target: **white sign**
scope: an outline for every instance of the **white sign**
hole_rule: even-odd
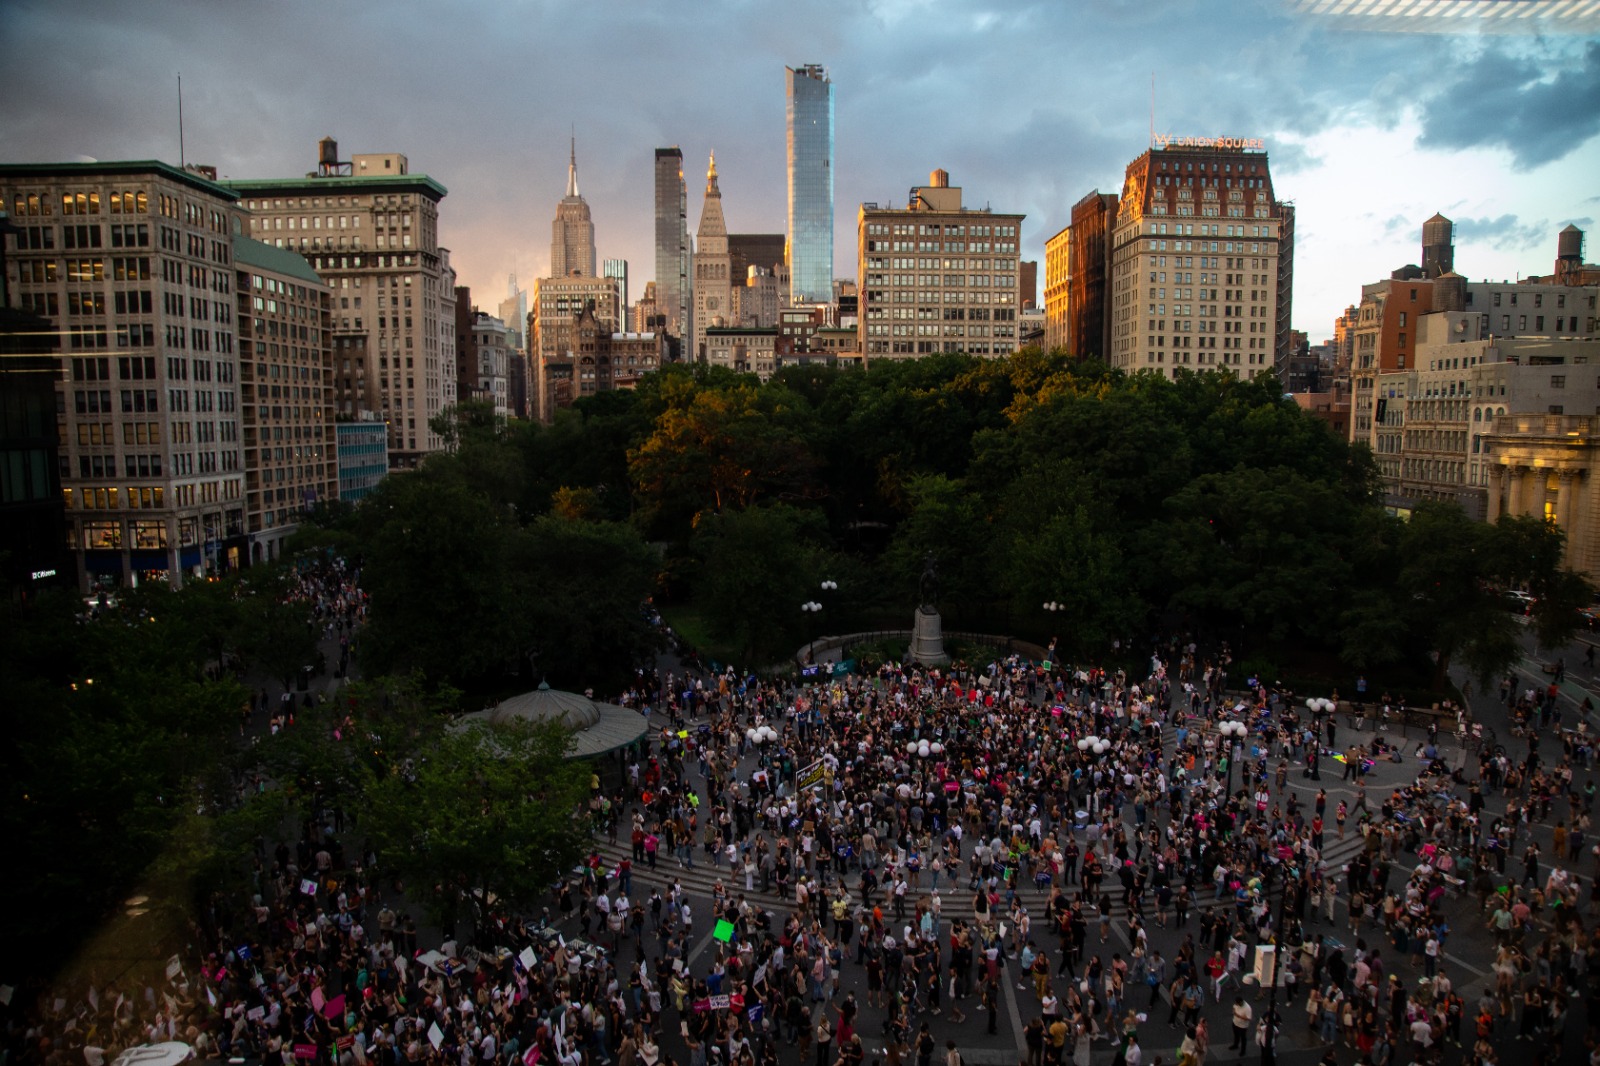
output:
[[[1152,146],[1158,148],[1220,148],[1254,150],[1264,150],[1264,141],[1259,138],[1174,136],[1169,134],[1157,134],[1152,136]]]
[[[433,1022],[428,1031],[428,1038],[433,1047],[437,1050],[441,1048],[444,1041],[444,1033],[437,1022]]]
[[[1276,947],[1272,945],[1259,945],[1256,950],[1256,954],[1253,972],[1253,976],[1257,985],[1264,988],[1270,986],[1276,979]]]
[[[525,970],[531,972],[537,959],[531,947],[525,947],[519,955],[519,960]]]

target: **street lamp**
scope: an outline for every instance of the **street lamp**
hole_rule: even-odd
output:
[[[1228,799],[1232,797],[1231,780],[1237,751],[1242,749],[1241,739],[1248,733],[1248,728],[1243,722],[1236,720],[1227,720],[1218,724],[1218,732],[1226,739],[1227,763],[1225,788]]]
[[[800,604],[800,610],[808,617],[807,626],[808,643],[807,656],[807,662],[814,661],[814,648],[815,640],[814,631],[815,627],[814,622],[809,619],[822,610],[822,605],[818,602],[813,600]]]
[[[1297,883],[1291,885],[1291,878],[1299,875],[1286,860],[1278,864],[1282,874],[1282,883],[1277,920],[1274,933],[1274,948],[1272,967],[1272,977],[1260,1057],[1260,1066],[1275,1066],[1276,1053],[1277,1017],[1276,1005],[1281,971],[1286,962],[1287,954],[1284,942],[1286,914],[1290,891],[1301,892],[1301,886]]]

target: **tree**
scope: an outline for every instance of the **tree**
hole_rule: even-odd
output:
[[[437,740],[449,713],[460,710],[459,692],[446,686],[429,688],[420,676],[393,676],[357,681],[341,689],[338,701],[317,703],[297,713],[295,726],[263,738],[253,750],[254,766],[276,782],[284,802],[302,818],[310,817],[317,808],[341,804],[351,811],[359,807],[362,791],[375,773],[418,756]]]
[[[723,389],[701,388],[668,406],[656,419],[653,433],[628,454],[642,528],[668,537],[686,537],[698,514],[748,507],[763,498],[804,496],[809,494],[814,461],[794,424],[800,416],[798,399],[773,388],[764,389],[742,381]]]
[[[279,681],[286,692],[291,689],[295,679],[304,668],[316,666],[319,654],[317,629],[310,604],[292,595],[291,574],[285,568],[254,571],[244,587],[239,605],[240,643],[244,657]]]
[[[1135,595],[1127,561],[1112,528],[1067,470],[1058,470],[1052,478],[1044,470],[1033,470],[1019,479],[1008,492],[995,568],[1021,617],[1037,617],[1045,601],[1060,605],[1050,625],[1060,628],[1061,650],[1096,655],[1103,653],[1113,638],[1126,635],[1126,627],[1141,619],[1143,610]]]
[[[939,473],[915,476],[905,487],[911,509],[900,524],[884,560],[885,584],[891,591],[884,598],[886,606],[898,606],[907,612],[915,603],[917,583],[928,554],[937,557],[941,603],[968,610],[995,599],[998,591],[991,574],[996,557],[993,524],[981,497],[961,481]]]
[[[533,595],[524,572],[511,565],[520,533],[505,506],[498,506],[485,493],[473,490],[452,464],[438,474],[427,473],[436,460],[431,458],[417,474],[386,479],[362,505],[363,584],[372,599],[369,620],[360,644],[363,667],[370,674],[420,670],[432,683],[447,682],[463,688],[517,667],[530,641],[525,619],[516,609]]]
[[[1454,504],[1425,500],[1414,509],[1397,545],[1401,562],[1398,585],[1409,627],[1435,655],[1435,689],[1447,688],[1449,666],[1459,659],[1472,673],[1484,689],[1494,674],[1504,671],[1519,655],[1516,624],[1494,582],[1497,558],[1505,549],[1496,543],[1499,528],[1472,521]]]
[[[149,602],[132,596],[88,622],[74,622],[75,595],[42,597],[27,618],[0,611],[0,683],[7,696],[0,704],[0,724],[9,742],[0,748],[0,774],[5,780],[0,825],[16,875],[4,879],[0,894],[0,935],[16,952],[49,956],[71,948],[125,895],[193,806],[199,781],[223,763],[248,694],[229,677],[213,682],[201,671],[203,651],[175,610],[156,615],[138,611]]]
[[[524,576],[531,594],[515,606],[525,625],[527,657],[544,678],[578,687],[623,687],[631,678],[635,667],[644,663],[659,647],[660,633],[647,619],[642,608],[655,592],[661,563],[657,554],[633,528],[621,523],[578,520],[551,515],[534,522],[520,540],[514,565]]]
[[[1338,490],[1289,470],[1242,466],[1226,473],[1204,474],[1167,501],[1171,519],[1151,532],[1161,546],[1160,577],[1170,591],[1167,602],[1213,626],[1243,625],[1277,640],[1293,634],[1320,634],[1332,629],[1352,577],[1345,554],[1352,510]]]
[[[363,794],[362,823],[378,850],[384,867],[400,875],[426,907],[429,919],[449,930],[464,910],[480,921],[486,909],[501,913],[536,907],[555,881],[567,873],[582,856],[590,838],[580,810],[591,777],[587,765],[566,758],[572,734],[555,723],[514,723],[490,728],[482,725],[447,733],[413,762],[391,761],[369,783]]]
[[[781,504],[766,504],[745,510],[707,516],[700,524],[692,544],[699,566],[695,582],[696,602],[703,609],[712,634],[729,644],[749,665],[763,666],[780,660],[801,643],[806,621],[800,605],[814,599],[818,581],[827,576],[830,564],[825,525],[818,513]]]
[[[1594,589],[1583,576],[1562,567],[1566,538],[1559,526],[1541,517],[1502,515],[1494,527],[1490,542],[1491,563],[1498,583],[1507,588],[1525,587],[1536,599],[1529,615],[1538,647],[1556,648],[1566,644],[1577,629],[1580,611],[1591,603]]]

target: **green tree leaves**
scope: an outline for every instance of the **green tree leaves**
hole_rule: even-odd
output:
[[[530,909],[540,902],[554,881],[568,872],[582,856],[587,840],[578,809],[588,790],[590,769],[564,758],[571,734],[556,724],[515,723],[491,728],[482,726],[447,732],[409,763],[392,763],[371,779],[363,795],[362,824],[382,854],[385,867],[398,873],[427,908],[430,920],[450,927],[459,916],[476,916],[485,905],[506,909]]]

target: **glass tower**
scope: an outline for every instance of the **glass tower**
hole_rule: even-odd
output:
[[[622,332],[628,332],[631,327],[630,321],[631,309],[629,302],[628,261],[620,259],[604,259],[602,269],[602,276],[617,279],[620,293],[618,329]]]
[[[833,86],[822,66],[812,64],[786,70],[787,164],[788,208],[787,231],[791,302],[832,302],[834,239],[833,199],[834,111]]]
[[[687,225],[687,199],[682,167],[683,158],[680,148],[656,148],[654,178],[655,237],[655,272],[657,313],[667,316],[670,332],[680,337],[689,334],[690,283],[689,279],[690,255]]]

